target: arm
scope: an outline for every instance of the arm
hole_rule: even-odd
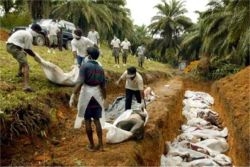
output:
[[[72,94],[76,94],[80,91],[82,84],[83,83],[77,83],[74,88]]]
[[[75,59],[77,56],[77,52],[75,51],[71,52],[73,53],[73,58]]]
[[[125,79],[125,77],[127,74],[127,69],[116,82],[117,86],[124,77]]]
[[[74,88],[71,96],[70,97],[69,106],[72,107],[74,102],[75,96],[80,90],[82,85],[82,83],[77,83]]]
[[[30,49],[24,49],[24,51],[28,54],[33,57],[36,57],[36,54]]]
[[[103,99],[106,99],[106,87],[102,86],[104,87],[101,87],[101,91],[102,93]]]

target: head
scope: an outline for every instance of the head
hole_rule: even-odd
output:
[[[81,38],[82,34],[82,30],[78,28],[74,30],[73,34],[73,38],[77,39],[78,40]]]
[[[42,29],[40,25],[36,23],[35,23],[31,25],[31,29],[36,32],[39,33],[40,33]]]
[[[88,47],[87,49],[87,53],[90,59],[97,60],[99,56],[99,52],[98,48],[94,47]]]
[[[126,41],[127,41],[127,38],[123,39]]]
[[[91,26],[91,31],[95,31],[95,27],[93,26]]]
[[[131,79],[134,79],[136,75],[137,70],[136,69],[136,68],[132,66],[132,67],[127,68],[127,77]]]
[[[37,36],[40,32],[41,33],[42,28],[41,27],[39,24],[36,23],[32,24],[30,28],[32,30],[30,31],[33,37]]]

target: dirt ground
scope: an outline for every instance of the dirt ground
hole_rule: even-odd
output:
[[[57,121],[51,125],[46,137],[34,137],[22,136],[8,145],[1,145],[1,166],[96,166],[159,166],[160,156],[163,151],[163,146],[165,141],[171,141],[178,135],[180,126],[184,121],[181,114],[183,95],[186,90],[203,91],[211,94],[215,99],[214,109],[218,112],[221,118],[223,125],[229,129],[229,134],[228,138],[230,149],[226,155],[232,158],[234,166],[249,166],[250,140],[250,118],[249,113],[250,109],[249,82],[250,67],[248,67],[236,74],[222,79],[214,83],[194,81],[185,76],[175,76],[172,78],[167,78],[163,74],[155,73],[144,75],[146,84],[153,88],[155,92],[159,97],[146,108],[149,114],[149,121],[146,126],[145,136],[143,140],[139,141],[132,141],[132,140],[117,144],[104,144],[104,151],[90,152],[86,150],[87,141],[84,126],[79,129],[73,129],[76,113],[75,109],[70,109],[66,104],[69,97],[57,98],[65,100],[58,102],[57,115]],[[117,96],[123,95],[123,87],[115,87],[111,83],[108,88],[108,103],[112,103]],[[112,78],[116,78],[119,74],[107,74]],[[104,138],[107,131],[104,130]],[[95,134],[94,130],[95,141],[97,140]],[[169,87],[164,86],[169,84]]]

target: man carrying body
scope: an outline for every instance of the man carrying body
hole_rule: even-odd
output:
[[[127,39],[126,37],[125,40],[121,43],[122,51],[122,56],[123,66],[125,66],[127,62],[127,58],[130,48],[131,44]]]
[[[80,29],[75,29],[73,33],[73,40],[71,41],[72,49],[73,56],[77,63],[80,68],[81,64],[86,60],[84,60],[87,55],[87,48],[90,47],[95,46],[97,47],[94,42],[87,38],[82,36],[82,30]]]
[[[15,32],[8,38],[7,43],[7,52],[8,52],[16,59],[19,64],[19,70],[17,76],[20,77],[24,76],[24,86],[23,90],[27,92],[33,91],[29,85],[29,67],[26,55],[26,53],[35,58],[36,60],[36,56],[35,54],[32,50],[32,46],[33,38],[37,36],[41,31],[42,30],[39,24],[32,24],[31,28],[30,28],[26,30],[19,30]]]

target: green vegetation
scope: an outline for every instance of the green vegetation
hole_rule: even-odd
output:
[[[17,25],[26,25],[38,19],[47,18],[63,19],[73,22],[76,26],[82,28],[85,36],[91,26],[95,26],[97,31],[100,33],[102,43],[109,44],[115,34],[121,41],[126,37],[132,44],[131,49],[134,53],[136,49],[141,43],[145,43],[147,48],[147,57],[161,62],[170,64],[176,67],[180,61],[184,60],[188,62],[204,58],[208,60],[201,65],[202,74],[209,79],[218,79],[241,69],[249,65],[250,24],[248,24],[249,20],[249,1],[245,0],[235,0],[231,1],[225,0],[212,0],[207,4],[208,8],[205,12],[196,11],[199,14],[198,23],[192,23],[190,19],[184,15],[187,11],[183,0],[163,0],[155,6],[158,15],[152,16],[152,22],[148,27],[144,25],[140,26],[134,25],[131,19],[130,10],[126,8],[126,0],[76,0],[72,1],[64,0],[56,1],[52,0],[40,1],[3,0],[0,4],[6,14],[0,18],[1,27],[9,29]],[[152,38],[155,36],[159,38]]]
[[[8,53],[7,54],[5,43],[4,41],[0,41],[0,54],[2,55],[0,58],[0,82],[1,86],[0,91],[0,98],[1,104],[0,111],[8,110],[22,106],[31,104],[35,102],[39,106],[44,104],[39,104],[39,101],[36,101],[38,97],[45,97],[49,94],[65,93],[70,94],[73,88],[59,86],[48,81],[42,69],[38,63],[30,56],[28,56],[28,60],[30,65],[30,85],[37,91],[34,93],[24,93],[22,90],[22,82],[21,78],[16,77],[17,72],[18,68],[18,64],[14,58]],[[67,50],[61,51],[63,52],[56,51],[56,54],[47,54],[47,47],[42,47],[34,46],[34,51],[36,52],[46,60],[51,62],[57,65],[61,68],[66,72],[70,71],[72,66],[74,62],[72,52]],[[122,63],[120,63],[120,68],[114,67],[114,60],[111,53],[111,49],[103,45],[101,48],[102,55],[99,59],[105,70],[109,71],[113,71],[117,73],[121,73],[125,71],[128,66],[137,66],[137,58],[129,54],[128,61],[127,66],[122,66]],[[138,68],[139,71],[143,73],[150,71],[157,71],[168,72],[168,66],[157,62],[146,60],[145,62],[144,69]]]

